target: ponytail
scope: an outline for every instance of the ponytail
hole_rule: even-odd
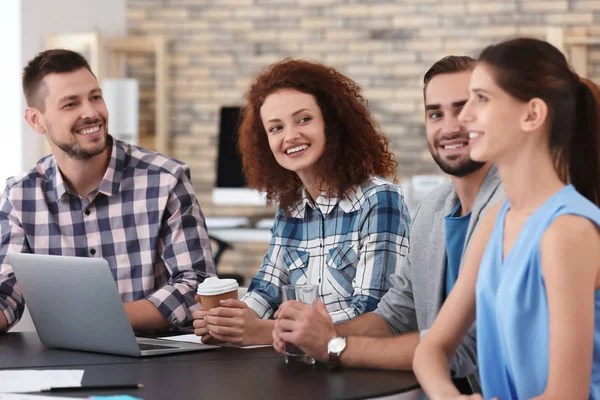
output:
[[[600,124],[598,119],[600,115],[600,90],[592,81],[582,78],[577,85],[576,94],[576,106],[575,125],[568,153],[568,160],[569,180],[579,193],[600,207],[600,160],[599,155],[600,149],[599,144]]]
[[[600,89],[591,81],[581,78],[572,72],[563,53],[549,43],[535,39],[519,38],[492,45],[483,50],[479,58],[480,62],[490,65],[495,69],[495,82],[511,96],[523,102],[527,102],[533,98],[542,99],[548,106],[551,125],[549,135],[549,146],[558,175],[564,183],[571,183],[579,193],[600,207]]]

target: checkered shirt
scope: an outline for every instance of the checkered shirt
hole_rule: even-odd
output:
[[[404,200],[401,188],[377,176],[347,190],[345,199],[327,198],[322,194],[314,204],[305,190],[290,215],[279,209],[272,229],[272,241],[259,271],[252,281],[248,293],[243,299],[262,319],[270,318],[282,302],[281,287],[287,284],[302,284],[309,283],[318,285],[318,298],[324,302],[334,322],[342,322],[376,309],[378,302],[390,287],[389,276],[398,272],[401,257],[405,257],[408,253],[410,216]]]
[[[100,257],[107,260],[123,303],[144,299],[150,300],[173,326],[192,320],[191,312],[197,305],[194,296],[197,286],[205,277],[215,275],[215,268],[204,218],[192,187],[189,168],[180,162],[142,148],[125,143],[109,137],[109,144],[112,148],[108,167],[98,188],[84,198],[73,192],[65,182],[52,155],[42,158],[35,167],[24,175],[8,179],[0,204],[0,310],[4,312],[10,327],[20,319],[24,309],[24,301],[11,267],[6,261],[6,253],[14,252],[85,257]]]

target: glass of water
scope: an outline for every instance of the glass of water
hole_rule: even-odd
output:
[[[317,297],[317,293],[318,285],[310,284],[304,284],[300,285],[283,285],[282,292],[283,301],[294,300],[311,306]],[[315,364],[315,359],[307,355],[295,345],[290,343],[285,343],[285,359],[286,363],[297,362],[308,364]]]

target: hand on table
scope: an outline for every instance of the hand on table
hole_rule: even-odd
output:
[[[314,302],[312,307],[294,300],[285,302],[281,305],[275,314],[276,321],[273,333],[273,342],[274,347],[279,353],[285,354],[285,342],[294,344],[311,357],[321,361],[328,361],[329,357],[327,347],[329,340],[337,335],[336,329],[328,312],[324,304],[318,300]]]
[[[229,299],[220,301],[221,307],[214,308],[208,311],[197,311],[193,313],[194,319],[194,334],[203,337],[202,343],[213,343],[215,342],[205,342],[204,337],[208,336],[209,341],[212,338],[217,341],[230,343],[241,345],[260,344],[260,340],[255,336],[259,333],[259,322],[261,321],[257,314],[243,302],[233,299]]]
[[[483,397],[479,394],[473,394],[471,395],[461,395],[449,397],[446,397],[436,398],[436,400],[483,400]],[[493,400],[499,400],[498,398],[494,398]]]

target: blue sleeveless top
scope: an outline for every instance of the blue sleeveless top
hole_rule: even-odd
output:
[[[502,400],[528,399],[543,394],[547,384],[549,364],[549,318],[546,292],[540,257],[540,246],[542,235],[551,223],[559,216],[569,214],[585,217],[600,227],[600,209],[577,192],[572,185],[568,185],[555,194],[528,218],[511,250],[503,261],[504,218],[510,205],[507,201],[501,209],[483,257],[476,286],[477,344],[480,377],[485,400],[498,397]],[[590,399],[600,400],[600,290],[595,293],[594,335],[592,377],[590,385]]]

